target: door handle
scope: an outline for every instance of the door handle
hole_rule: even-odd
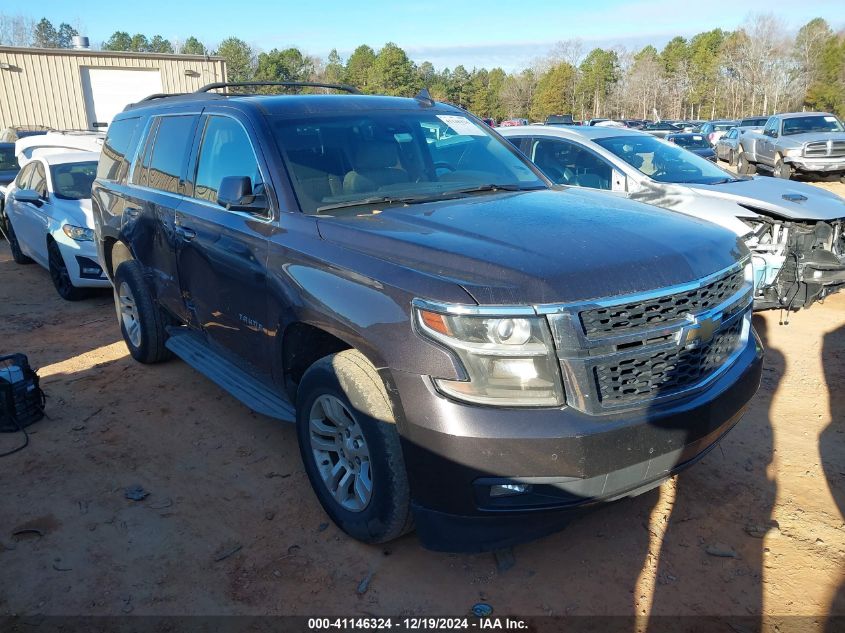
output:
[[[196,232],[188,227],[180,226],[175,229],[176,234],[184,241],[190,241],[196,238]]]
[[[126,215],[133,219],[138,217],[141,213],[141,209],[137,207],[125,207],[124,211]]]

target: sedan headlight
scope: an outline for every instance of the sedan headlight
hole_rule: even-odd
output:
[[[561,406],[564,398],[559,369],[549,329],[544,318],[535,316],[497,317],[446,314],[416,307],[417,325],[424,335],[447,347],[459,358],[467,374],[467,380],[434,379],[436,387],[443,393],[456,399],[480,404],[503,406]]]
[[[69,237],[77,241],[94,241],[94,230],[87,228],[66,224],[62,226],[63,232]]]

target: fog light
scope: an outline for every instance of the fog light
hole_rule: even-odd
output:
[[[531,485],[525,484],[503,484],[499,485],[495,485],[491,486],[490,493],[490,497],[500,497],[524,494],[531,491]]]

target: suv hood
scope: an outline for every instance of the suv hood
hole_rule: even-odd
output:
[[[534,304],[581,301],[649,290],[689,282],[730,266],[747,251],[734,234],[716,225],[613,196],[571,188],[566,190],[502,193],[403,207],[386,208],[381,212],[318,218],[318,226],[323,239],[388,262],[462,285],[479,304]]]
[[[845,217],[845,199],[829,191],[804,183],[759,176],[746,180],[714,185],[687,185],[698,195],[726,200],[765,212],[775,213],[785,219],[804,221],[831,220]],[[742,217],[750,217],[755,214],[746,208],[738,207],[735,215]]]

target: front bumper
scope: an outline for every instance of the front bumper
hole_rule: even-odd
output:
[[[786,156],[783,161],[790,164],[796,169],[809,172],[822,172],[826,173],[837,172],[845,172],[845,160],[840,158],[836,159],[822,158],[792,157]]]
[[[505,409],[478,407],[451,401],[437,394],[425,377],[398,372],[392,374],[405,415],[399,421],[418,534],[425,547],[453,551],[475,551],[492,549],[535,538],[558,529],[587,507],[644,492],[696,461],[739,421],[760,383],[763,350],[755,334],[732,366],[705,391],[685,399],[663,403],[647,409],[604,416],[589,416],[566,407],[558,409]],[[490,497],[490,485],[515,483],[531,486],[527,493],[501,497]]]
[[[111,283],[105,274],[100,258],[99,258],[95,241],[76,241],[66,235],[60,229],[52,233],[66,266],[73,285],[77,287],[87,287],[91,288],[110,287]]]

